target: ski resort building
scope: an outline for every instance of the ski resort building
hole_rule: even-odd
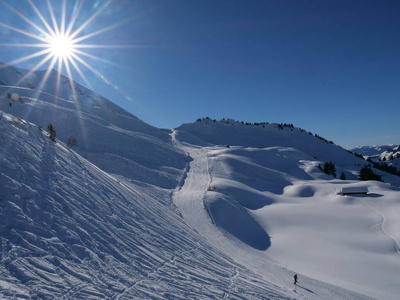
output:
[[[368,188],[366,187],[343,187],[342,189],[341,187],[340,193],[342,196],[354,194],[368,194]]]

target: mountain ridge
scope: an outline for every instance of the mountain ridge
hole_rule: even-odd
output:
[[[95,93],[79,85],[81,92],[78,99],[68,99],[73,93],[68,85],[61,84],[57,89],[57,73],[52,73],[47,81],[49,93],[58,90],[58,94],[53,94],[28,88],[0,86],[0,92],[3,96],[1,105],[5,111],[35,124],[43,128],[47,128],[48,124],[52,124],[57,132],[57,138],[66,143],[71,136],[77,138],[78,144],[75,148],[77,152],[106,171],[111,173],[128,177],[133,180],[146,181],[150,184],[162,185],[171,188],[176,186],[175,173],[180,171],[171,167],[179,164],[179,169],[183,169],[185,158],[172,146],[169,134],[145,123],[108,100]],[[0,72],[0,78],[10,78],[22,76],[25,71],[15,71],[16,68],[2,68]],[[40,80],[45,71],[38,71],[32,74],[38,74],[31,82],[35,87]],[[167,160],[161,162],[160,156],[169,157],[170,164]],[[136,151],[131,151],[132,147]]]
[[[375,161],[382,161],[382,160],[386,161],[400,158],[400,145],[388,144],[390,145],[381,145],[363,146],[357,147],[350,150],[354,152],[362,155],[368,159],[369,158]]]

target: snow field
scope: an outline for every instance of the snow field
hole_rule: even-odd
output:
[[[57,73],[52,72],[42,94],[35,91],[45,72],[36,72],[23,85],[30,87],[0,86],[0,275],[0,297],[6,299],[58,298],[64,299],[370,299],[364,294],[383,299],[396,299],[400,289],[396,279],[399,268],[399,189],[383,183],[353,181],[364,162],[334,145],[326,143],[297,128],[279,128],[276,123],[250,127],[234,121],[216,122],[208,120],[183,125],[172,133],[152,127],[95,93],[77,84],[77,99],[71,97],[71,87],[68,79],[62,75],[59,95],[55,97]],[[338,196],[337,191],[344,185],[366,185],[370,191],[369,196]],[[348,182],[334,179],[318,170],[318,164],[334,161],[338,174],[345,171]],[[1,81],[11,83],[19,81],[25,71],[10,67],[0,69]],[[51,142],[45,129],[50,122],[57,130],[57,143]],[[79,145],[69,150],[64,143],[71,136],[77,137]],[[397,176],[385,175],[384,179],[399,186],[400,180]],[[299,286],[293,287],[293,273],[299,273]],[[18,94],[20,102],[8,98],[7,93]]]
[[[399,189],[384,183],[374,182],[345,181],[334,179],[318,170],[318,166],[321,162],[310,156],[295,149],[281,146],[263,148],[236,146],[211,146],[200,149],[185,142],[188,136],[199,134],[196,127],[205,125],[184,125],[174,133],[176,138],[183,137],[182,143],[194,160],[191,165],[207,165],[207,168],[193,172],[191,182],[204,182],[208,178],[210,190],[204,192],[203,201],[212,223],[238,248],[246,249],[242,256],[234,246],[226,247],[226,241],[207,235],[213,230],[199,231],[226,253],[258,273],[271,279],[271,268],[261,269],[256,264],[261,261],[274,261],[280,266],[286,266],[293,271],[380,299],[396,299],[400,291],[397,282],[400,266],[398,249],[399,241]],[[342,196],[338,194],[341,187],[346,185],[367,186],[370,192],[368,196]],[[216,126],[213,132],[208,132],[207,138],[212,136],[211,140],[224,141],[226,127],[220,130]],[[347,171],[359,163],[355,157],[353,163],[348,158],[337,163],[337,169]],[[185,190],[186,195],[201,193],[200,189]],[[203,144],[207,144],[208,139],[203,136]],[[199,151],[204,150],[202,155],[192,154]],[[319,147],[316,142],[308,147]],[[193,226],[198,227],[201,221],[197,221]],[[189,214],[185,221],[191,222]],[[270,246],[266,241],[270,237]],[[183,135],[179,130],[186,130]],[[237,144],[244,144],[239,139]]]
[[[37,126],[0,112],[1,161],[0,186],[0,224],[1,242],[0,271],[2,275],[0,295],[2,299],[56,298],[61,299],[244,299],[291,299],[287,292],[236,262],[213,246],[187,225],[171,204],[170,190],[142,183],[137,184],[111,176],[86,160],[60,142],[54,143]]]
[[[175,131],[173,135],[179,146],[189,153],[193,160],[190,164],[190,168],[183,186],[174,193],[173,198],[174,202],[188,224],[197,231],[218,249],[263,277],[268,281],[275,283],[279,288],[289,293],[288,299],[365,299],[369,297],[313,280],[303,275],[300,275],[304,284],[296,290],[293,289],[293,271],[283,269],[282,265],[278,265],[269,254],[269,250],[261,251],[256,248],[264,243],[258,239],[270,240],[266,231],[257,235],[257,231],[263,229],[262,224],[255,216],[252,211],[248,211],[245,207],[237,205],[237,201],[234,201],[225,195],[226,190],[216,180],[215,172],[220,169],[219,164],[224,158],[216,159],[215,152],[223,153],[230,150],[220,149],[216,150],[216,147],[202,148],[179,141],[180,132]],[[219,213],[226,217],[228,224],[217,217]],[[214,206],[219,201],[227,204],[225,206]],[[237,183],[236,189],[243,188],[243,183]],[[225,170],[233,171],[223,163]],[[270,201],[262,201],[265,205],[269,205]],[[231,172],[226,177],[231,176],[235,172]],[[247,192],[242,190],[242,196]],[[230,210],[229,206],[237,209]],[[253,191],[251,187],[246,190]]]

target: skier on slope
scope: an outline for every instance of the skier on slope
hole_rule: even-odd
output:
[[[294,283],[296,286],[297,282],[297,274],[295,274],[294,277]]]

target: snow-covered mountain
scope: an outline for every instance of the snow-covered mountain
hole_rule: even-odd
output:
[[[61,143],[54,143],[33,124],[1,112],[0,117],[1,159],[0,193],[1,197],[1,212],[0,231],[1,235],[0,294],[1,299],[101,299],[181,299],[235,297],[262,299],[265,293],[275,299],[285,299],[284,292],[281,287],[265,282],[261,276],[239,265],[223,253],[218,251],[204,240],[196,231],[190,230],[182,218],[172,206],[169,190],[123,182],[104,172]]]
[[[230,120],[216,121],[206,118],[190,124],[185,124],[169,132],[152,127],[99,95],[75,83],[77,98],[72,97],[71,82],[62,75],[57,90],[57,73],[51,72],[42,92],[37,91],[46,72],[36,72],[23,80],[28,71],[4,65],[0,72],[0,137],[0,235],[1,241],[0,274],[0,297],[7,299],[329,299],[396,299],[400,291],[397,279],[400,266],[400,210],[399,195],[400,177],[375,170],[387,183],[372,181],[362,182],[358,180],[359,171],[367,162],[330,142],[290,125],[266,124],[245,124]],[[340,196],[341,187],[368,187],[369,195]],[[341,180],[322,172],[318,166],[333,162],[338,177],[343,173],[347,180]],[[57,130],[57,143],[50,140],[46,127],[50,122]],[[64,144],[73,135],[79,144],[71,149]],[[299,273],[299,285],[294,287],[292,280],[294,273]]]
[[[58,140],[66,142],[71,137],[76,137],[78,144],[75,150],[84,157],[105,171],[132,179],[168,188],[176,187],[176,175],[184,168],[186,161],[184,155],[171,144],[171,139],[168,133],[144,123],[134,116],[98,94],[85,88],[77,83],[74,84],[76,91],[76,99],[74,98],[69,79],[62,74],[58,80],[58,73],[52,70],[41,93],[33,88],[40,86],[46,72],[38,70],[23,80],[25,74],[29,74],[28,70],[23,70],[10,66],[0,69],[0,77],[3,82],[11,85],[17,83],[25,87],[17,87],[6,85],[0,86],[0,93],[3,97],[2,106],[4,111],[42,127],[46,129],[49,124],[53,125],[56,130]],[[59,79],[60,84],[56,84]]]
[[[370,158],[374,161],[383,160],[389,160],[393,159],[400,158],[400,146],[391,144],[392,145],[382,145],[364,146],[360,146],[350,150],[355,153],[357,153],[363,155],[366,159]]]
[[[352,150],[354,153],[361,154],[369,162],[376,168],[386,171],[386,172],[400,176],[400,146],[392,145],[374,146],[364,146],[355,148]]]
[[[177,139],[187,144],[202,145],[201,149],[187,150],[195,160],[190,164],[196,166],[207,165],[206,170],[196,172],[203,175],[192,175],[196,183],[203,181],[203,188],[210,187],[203,200],[214,224],[227,235],[252,249],[248,249],[239,257],[253,257],[245,265],[272,258],[283,266],[287,263],[295,270],[300,270],[305,274],[382,299],[395,299],[400,291],[396,286],[395,278],[400,266],[399,256],[400,252],[399,188],[375,181],[361,182],[357,180],[360,168],[368,162],[332,144],[299,129],[272,124],[246,125],[235,121],[215,122],[206,118],[195,123],[182,125],[175,133]],[[340,188],[349,187],[367,187],[371,193],[367,196],[340,196]],[[345,173],[347,180],[340,180],[321,172],[318,166],[331,161],[336,167],[337,174]],[[400,182],[398,176],[384,174],[385,180],[398,186]],[[204,221],[196,220],[194,228]],[[384,294],[391,289],[392,296]],[[186,209],[189,215],[194,210]],[[197,218],[192,215],[188,220]],[[203,235],[209,235],[209,229]],[[376,173],[385,174],[375,169]]]

